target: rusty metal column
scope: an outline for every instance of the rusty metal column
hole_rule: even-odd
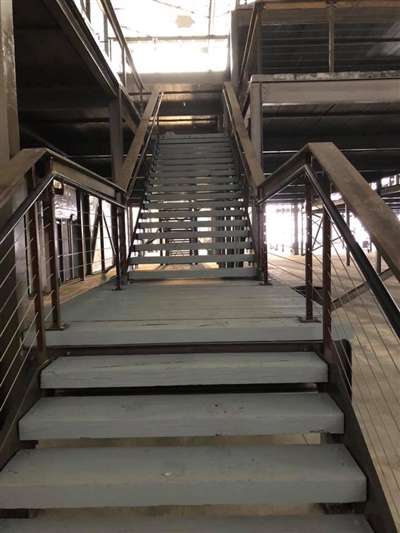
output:
[[[112,161],[112,180],[116,182],[123,163],[124,151],[122,121],[121,96],[119,92],[118,98],[111,101],[109,105],[110,129],[110,145]],[[125,273],[122,271],[123,265],[121,262],[121,253],[125,253],[126,247],[122,239],[125,239],[125,230],[124,232],[125,222],[121,223],[121,215],[118,208],[113,204],[111,208],[112,222],[112,232],[114,243],[114,249],[117,283],[116,289],[121,291],[122,285],[122,277]]]
[[[306,296],[306,321],[314,321],[313,310],[313,255],[312,251],[313,243],[312,210],[312,192],[311,185],[308,179],[306,179],[305,209],[306,217],[306,241],[305,264],[305,280],[306,284],[305,288]]]
[[[262,83],[251,83],[250,88],[250,103],[251,125],[251,138],[256,155],[263,169],[263,127],[262,104]]]
[[[328,212],[324,207],[323,214],[323,258],[322,263],[323,273],[322,277],[323,281],[323,347],[326,360],[330,361],[332,357],[332,293],[331,264],[331,220]],[[331,190],[331,186],[329,181],[324,174],[323,180],[325,191],[330,196]]]
[[[335,70],[335,8],[336,0],[327,0],[328,4],[328,24],[329,32],[328,36],[329,42],[329,72],[334,74]]]
[[[48,244],[50,257],[49,260],[49,265],[51,274],[50,281],[51,294],[52,312],[52,329],[62,329],[61,318],[60,301],[59,278],[60,278],[59,269],[58,239],[55,212],[54,199],[54,190],[52,186],[49,186],[48,191],[48,198],[45,203],[44,216],[44,223],[48,233]]]
[[[15,331],[24,329],[25,323],[24,318],[28,302],[27,293],[27,281],[26,242],[24,232],[24,224],[22,220],[14,230],[5,240],[0,249],[1,262],[1,276],[4,281],[1,288],[2,311],[0,315],[0,322],[7,325],[2,334],[2,346],[4,350],[1,371],[10,363],[9,358],[19,350],[20,340],[19,335],[15,335]],[[0,5],[0,121],[0,168],[19,152],[20,148],[17,100],[15,58],[12,0],[1,0]],[[7,220],[24,199],[26,190],[26,184],[22,184],[20,190],[15,192],[10,202],[2,207],[1,216],[3,221]],[[2,173],[0,183],[0,195],[11,183],[7,180],[7,176]]]

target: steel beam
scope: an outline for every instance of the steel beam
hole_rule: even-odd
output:
[[[383,78],[373,79],[342,79],[298,81],[262,81],[263,76],[257,76],[252,78],[250,86],[250,95],[255,82],[262,83],[262,101],[263,107],[281,105],[309,105],[334,104],[387,104],[399,102],[399,84],[398,79]]]

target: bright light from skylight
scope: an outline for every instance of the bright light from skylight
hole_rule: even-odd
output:
[[[235,8],[236,0],[112,0],[121,25],[132,52],[136,67],[140,73],[221,71],[226,69],[228,57],[228,36],[230,29],[230,11]],[[217,36],[217,39],[207,39],[209,35]]]

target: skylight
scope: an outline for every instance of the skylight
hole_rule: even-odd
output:
[[[222,71],[226,69],[228,57],[228,38],[230,27],[230,11],[235,8],[236,0],[112,0],[116,12],[133,55],[136,67],[140,73],[187,72]]]

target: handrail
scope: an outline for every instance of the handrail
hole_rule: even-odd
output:
[[[261,165],[256,155],[253,143],[250,139],[244,123],[239,104],[231,82],[225,82],[223,94],[225,99],[226,106],[233,125],[235,134],[242,153],[244,157],[244,161],[248,172],[249,184],[255,199],[258,198],[257,189],[263,184],[265,179]]]
[[[259,186],[259,205],[263,204],[278,192],[289,185],[304,171],[306,166],[311,160],[318,163],[336,190],[341,193],[350,210],[360,219],[371,236],[371,239],[386,262],[396,278],[400,281],[400,223],[394,213],[368,184],[362,176],[333,143],[309,143],[295,155],[280,167]]]
[[[124,49],[125,57],[131,70],[136,83],[141,93],[142,93],[144,87],[142,79],[135,66],[130,50],[123,33],[121,27],[110,0],[100,0],[106,14],[115,33],[117,39],[120,45]]]
[[[400,223],[392,211],[337,148],[333,143],[310,143],[279,168],[259,186],[260,198],[258,205],[263,206],[267,200],[299,178],[304,177],[315,189],[322,201],[326,212],[334,223],[352,254],[354,259],[396,334],[400,337],[400,310],[354,237],[332,199],[330,193],[332,186],[340,193],[351,211],[358,217],[371,236],[372,240],[396,278],[400,281]],[[330,319],[331,303],[324,302],[324,313],[326,308]],[[322,177],[318,175],[314,168],[318,165]],[[329,278],[324,291],[329,294]],[[330,238],[327,238],[324,249],[330,244]],[[310,209],[312,203],[308,201]]]
[[[158,113],[160,105],[160,98],[161,85],[157,83],[154,87],[143,115],[134,139],[131,145],[116,181],[117,185],[122,189],[127,190],[130,184],[139,156],[141,150],[146,141],[146,135],[151,118]]]
[[[44,164],[46,169],[45,177],[38,178],[39,183],[33,190],[27,193],[21,204],[15,208],[12,214],[0,228],[0,244],[5,240],[32,206],[40,197],[54,178],[80,189],[120,207],[125,207],[121,201],[124,195],[124,191],[111,182],[70,160],[48,149],[41,148],[39,149],[25,149],[21,151],[5,165],[1,168],[3,177],[10,185],[4,192],[4,200],[2,206],[7,204],[13,193],[23,182],[27,173],[34,169],[38,163]]]

